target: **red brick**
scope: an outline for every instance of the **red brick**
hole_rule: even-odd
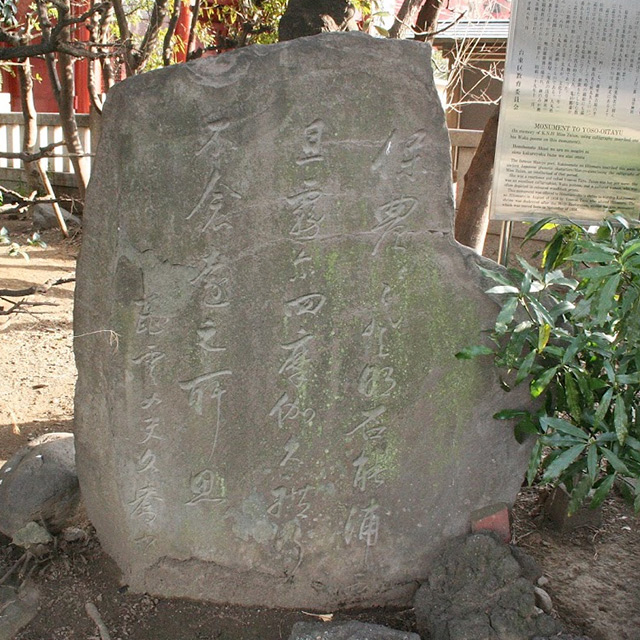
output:
[[[500,537],[505,543],[509,543],[511,539],[510,512],[507,503],[497,503],[474,511],[471,515],[471,528],[473,533],[485,531],[491,531]]]

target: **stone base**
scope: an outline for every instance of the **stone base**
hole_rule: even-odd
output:
[[[587,507],[582,507],[574,514],[570,516],[568,512],[570,497],[564,485],[558,485],[554,490],[545,503],[544,508],[545,517],[555,529],[561,532],[571,531],[581,527],[592,527],[597,528],[601,525],[602,519],[602,512],[600,508],[594,509]]]

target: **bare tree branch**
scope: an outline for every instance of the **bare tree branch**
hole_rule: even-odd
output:
[[[167,13],[167,0],[155,0],[153,6],[144,37],[138,51],[134,54],[135,64],[135,71],[140,70],[144,67],[151,54],[152,49],[158,37],[160,29]]]
[[[422,4],[423,0],[404,0],[402,5],[396,16],[394,23],[389,31],[389,38],[402,38],[407,32],[411,31],[415,23],[415,19]]]
[[[6,289],[0,289],[0,296],[11,298],[20,297],[24,297],[37,294],[46,294],[52,287],[73,282],[75,282],[75,276],[67,278],[51,279],[41,285],[36,285],[23,289],[18,290]]]
[[[165,36],[163,42],[163,47],[162,54],[164,66],[169,66],[171,63],[172,52],[171,41],[175,33],[179,18],[181,5],[181,0],[173,0],[173,5],[170,18]]]
[[[132,36],[130,30],[126,14],[123,7],[122,0],[113,0],[113,6],[116,19],[120,34],[120,42],[122,43],[124,50],[124,57],[125,67],[128,75],[133,73],[135,61],[134,62],[133,53],[131,49]]]
[[[0,152],[0,158],[15,159],[19,159],[26,163],[36,161],[44,158],[54,156],[53,152],[55,148],[65,145],[65,141],[61,141],[52,143],[40,149],[40,151],[32,153],[26,152]]]

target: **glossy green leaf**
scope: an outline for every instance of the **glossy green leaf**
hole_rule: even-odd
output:
[[[550,315],[555,319],[564,314],[574,309],[575,305],[571,302],[565,300],[560,302],[552,307],[549,311]]]
[[[562,363],[566,364],[572,361],[579,351],[583,346],[584,338],[581,334],[572,339],[569,345],[566,349],[562,359]]]
[[[582,413],[580,399],[580,394],[577,383],[573,375],[570,371],[565,371],[564,378],[564,389],[568,407],[571,414],[575,420],[579,420]]]
[[[609,449],[605,447],[598,447],[601,453],[607,460],[616,471],[625,475],[630,475],[629,471],[627,467],[621,459],[614,453]]]
[[[546,323],[539,327],[538,336],[538,342],[537,349],[539,352],[543,351],[547,344],[549,340],[551,333],[551,326]]]
[[[599,298],[597,308],[596,322],[600,323],[604,322],[608,313],[616,303],[614,296],[619,285],[621,276],[617,274],[608,279],[604,286],[602,288]]]
[[[602,423],[608,410],[612,400],[614,392],[614,388],[610,388],[605,392],[595,413],[595,419],[596,425]]]
[[[619,384],[630,385],[636,385],[640,384],[640,372],[636,372],[632,374],[618,375],[615,377],[615,381]]]
[[[547,217],[532,224],[525,234],[524,239],[522,244],[530,240],[537,235],[538,232],[544,228],[548,228],[550,226],[555,226],[554,224],[558,219],[554,217]]]
[[[618,441],[622,445],[624,445],[628,432],[628,418],[624,399],[622,395],[617,395],[615,400],[614,409],[614,425]]]
[[[586,442],[589,436],[584,431],[567,421],[561,418],[545,416],[540,419],[541,424],[545,430],[559,431],[560,432],[577,438]]]
[[[537,398],[542,394],[556,374],[560,366],[556,366],[546,370],[537,378],[531,381],[530,386],[530,392],[533,398]]]
[[[594,483],[597,477],[598,467],[598,463],[597,446],[593,443],[588,446],[587,457],[587,468],[589,476]]]
[[[493,418],[497,420],[508,420],[525,417],[530,415],[529,411],[523,410],[506,409],[498,412],[493,415]]]
[[[526,300],[526,304],[530,307],[532,312],[535,316],[539,324],[547,323],[553,326],[553,319],[549,313],[541,303],[534,298],[528,297]]]
[[[607,359],[602,363],[602,367],[607,375],[608,380],[611,384],[615,384],[615,372],[611,363]],[[606,355],[610,355],[609,350],[605,350]]]
[[[516,259],[522,268],[525,273],[530,273],[532,277],[534,277],[538,280],[542,280],[543,278],[542,274],[539,271],[523,258],[520,256],[516,256]]]
[[[521,322],[513,328],[513,333],[520,333],[532,327],[533,325],[534,324],[530,321],[526,320]]]
[[[518,294],[520,293],[519,289],[511,285],[497,285],[487,290],[485,293],[490,294],[503,294],[505,293]]]
[[[566,448],[578,444],[586,444],[585,438],[580,438],[556,432],[553,433],[542,435],[541,439],[544,445],[553,448]]]
[[[493,355],[494,351],[490,348],[483,345],[477,345],[465,348],[455,354],[455,358],[462,360],[469,360],[479,356],[488,355]]]
[[[535,359],[537,355],[536,351],[532,349],[527,355],[520,365],[516,376],[515,383],[516,385],[521,383],[523,381],[528,377],[535,362]]]
[[[606,265],[594,267],[591,267],[579,270],[576,275],[582,279],[601,279],[620,272],[620,265],[616,264]]]
[[[579,285],[579,281],[573,278],[567,278],[561,270],[556,270],[546,274],[544,280],[546,284],[551,285],[558,285],[567,287],[573,290]]]
[[[512,321],[518,305],[518,298],[514,296],[505,301],[499,314],[496,320],[495,326],[497,333],[502,333],[506,331],[507,327]]]
[[[626,445],[636,451],[640,452],[640,441],[639,441],[635,438],[631,436],[627,436],[626,441]],[[640,488],[640,484],[639,482],[639,486]]]
[[[567,511],[569,516],[573,516],[582,505],[588,495],[593,483],[591,477],[585,475],[578,483],[577,485],[571,493]]]
[[[490,279],[500,283],[506,285],[512,286],[513,284],[509,278],[501,271],[497,270],[489,269],[479,266],[479,269],[483,275]]]
[[[609,262],[614,258],[616,253],[614,249],[596,248],[576,255],[567,257],[567,261],[585,262],[583,263],[596,262],[602,262],[604,263]]]
[[[542,482],[550,482],[557,479],[562,474],[583,452],[585,448],[585,444],[579,444],[573,446],[559,454],[548,466],[543,475]]]
[[[585,375],[577,375],[577,381],[580,392],[583,399],[583,406],[589,407],[593,407],[595,400],[592,388],[590,382],[592,381]]]
[[[537,426],[530,417],[526,417],[517,423],[514,428],[514,434],[516,439],[518,443],[522,444],[529,437],[533,435],[539,435],[539,430]]]
[[[593,497],[590,503],[590,508],[594,509],[601,505],[604,500],[610,491],[614,483],[617,474],[613,474],[606,477],[599,485],[596,489],[594,493]]]
[[[552,269],[558,263],[564,244],[564,238],[559,232],[546,247],[543,252],[543,267],[546,269]]]
[[[600,445],[606,443],[617,442],[617,435],[613,432],[605,432],[598,435],[595,440],[596,444]]]
[[[634,242],[625,249],[621,255],[620,258],[621,261],[624,262],[628,259],[635,254],[640,254],[640,240]]]
[[[534,483],[542,458],[543,446],[539,439],[535,444],[530,455],[526,477],[528,485],[530,486]]]

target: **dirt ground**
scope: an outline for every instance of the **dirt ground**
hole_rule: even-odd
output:
[[[14,637],[18,640],[106,640],[105,630],[112,640],[286,640],[295,621],[312,619],[306,612],[239,608],[175,599],[162,599],[128,593],[126,585],[120,584],[118,568],[102,551],[90,524],[66,539],[60,538],[53,549],[38,558],[27,558],[6,539],[0,540],[0,588],[13,592],[21,585],[32,585],[41,593],[36,617]],[[594,640],[640,640],[640,520],[615,496],[604,505],[603,524],[597,528],[586,527],[569,534],[557,533],[543,520],[541,502],[546,492],[524,489],[514,509],[514,542],[538,561],[548,582],[545,587],[553,598],[555,613],[569,632],[588,635]],[[73,283],[52,287],[46,295],[31,295],[18,312],[0,316],[0,461],[4,461],[28,441],[48,431],[73,431],[73,395],[75,379],[72,320]],[[5,248],[0,246],[0,289],[19,289],[73,275],[80,239],[62,240],[56,230],[42,234],[49,247],[30,249],[31,260],[7,257]],[[413,631],[413,611],[370,611],[335,613],[334,619],[356,618]],[[0,225],[9,228],[13,239],[24,243],[30,231],[27,222],[0,218]],[[102,633],[85,608],[93,602],[105,626]],[[12,301],[0,299],[5,314]],[[0,605],[0,621],[6,611]]]

